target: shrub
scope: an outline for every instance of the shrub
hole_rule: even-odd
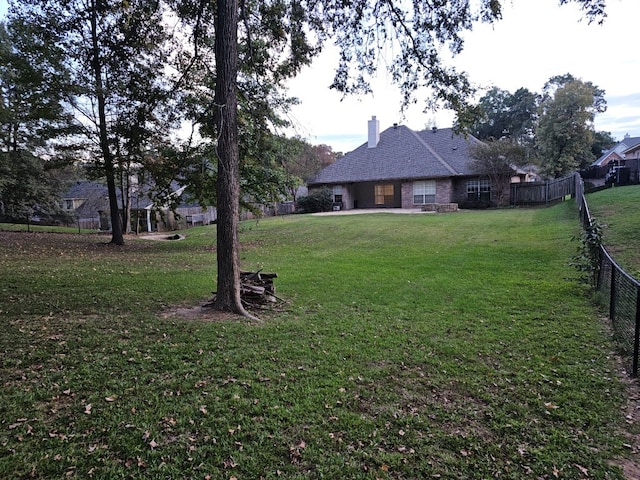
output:
[[[329,211],[332,209],[332,192],[327,188],[323,188],[316,191],[305,197],[301,197],[297,200],[296,209],[297,213],[311,213]]]
[[[574,240],[579,240],[580,244],[577,249],[577,253],[573,256],[570,264],[579,271],[583,273],[581,280],[593,287],[597,287],[600,269],[600,261],[603,231],[603,227],[597,220],[593,220],[584,230],[580,238],[574,238]]]

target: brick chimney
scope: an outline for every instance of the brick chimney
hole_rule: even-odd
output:
[[[379,141],[380,135],[380,131],[379,122],[376,118],[376,116],[372,116],[372,119],[368,121],[368,148],[375,148]]]

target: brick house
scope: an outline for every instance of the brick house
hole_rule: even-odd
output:
[[[310,192],[325,187],[333,191],[334,209],[398,208],[412,209],[419,208],[423,210],[457,208],[456,204],[467,205],[482,202],[488,203],[491,199],[491,187],[489,179],[473,170],[470,148],[481,142],[474,137],[457,134],[451,129],[433,129],[416,132],[405,126],[396,124],[380,133],[379,122],[374,115],[368,123],[368,141],[321,171],[308,184]]]

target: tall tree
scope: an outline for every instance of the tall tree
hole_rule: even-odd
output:
[[[54,168],[64,163],[64,151],[65,138],[74,133],[74,120],[65,107],[59,86],[59,80],[48,73],[60,63],[60,52],[53,50],[51,55],[44,55],[44,46],[33,38],[28,27],[18,22],[0,23],[0,214],[6,218],[23,221],[35,214],[42,216],[60,213],[59,196],[61,185],[51,174]]]
[[[282,166],[287,176],[293,180],[289,186],[288,196],[296,202],[296,191],[298,187],[312,178],[323,168],[333,163],[336,159],[337,154],[327,145],[312,145],[303,139],[298,137],[289,138],[281,137],[278,140],[279,149],[278,152],[278,161]]]
[[[58,79],[50,75],[50,69],[59,66],[61,58],[60,52],[55,50],[48,55],[43,52],[44,47],[32,38],[29,27],[18,22],[11,22],[7,25],[0,22],[0,121],[1,127],[0,148],[4,151],[33,150],[38,149],[42,152],[58,137],[71,132],[72,118],[65,109]]]
[[[512,141],[521,145],[526,146],[532,143],[537,115],[538,101],[538,95],[525,88],[519,88],[514,94],[493,86],[479,101],[479,117],[470,125],[470,131],[473,135],[482,140],[498,140],[504,138],[508,138]]]
[[[606,103],[604,99],[604,92],[590,82],[584,82],[569,75],[555,77],[548,82],[543,100],[540,109],[540,118],[536,133],[536,140],[542,161],[543,173],[548,176],[557,178],[577,169],[586,166],[593,161],[594,157],[591,149],[594,139],[593,121],[596,113],[606,110]]]
[[[596,159],[600,157],[605,151],[613,147],[619,142],[614,138],[610,132],[602,131],[595,131],[593,137],[593,142],[591,146],[591,150],[593,154]]]
[[[218,167],[217,192],[218,196],[217,253],[218,263],[216,305],[219,309],[247,314],[241,302],[239,285],[240,273],[238,228],[240,187],[239,176],[238,118],[237,103],[238,49],[238,0],[217,0],[215,57],[216,61],[216,86],[214,102],[216,130],[218,134],[216,151]]]
[[[478,104],[480,115],[470,127],[471,133],[476,137],[484,141],[497,140],[509,134],[512,129],[509,119],[511,113],[510,110],[509,99],[511,95],[508,91],[500,89],[496,87],[492,87],[487,93],[481,97]]]
[[[66,101],[74,107],[92,151],[86,160],[94,161],[106,180],[108,188],[113,244],[124,244],[123,225],[117,193],[118,176],[130,162],[139,159],[154,131],[167,122],[164,107],[168,101],[166,95],[170,82],[166,81],[167,59],[172,58],[162,49],[167,43],[166,24],[161,3],[138,0],[123,2],[112,0],[23,0],[10,2],[9,19],[27,26],[32,36],[51,51],[59,51],[63,62],[47,74],[65,80],[59,90],[66,95]],[[124,191],[121,196],[125,200],[127,196]]]
[[[524,88],[518,88],[510,97],[508,101],[509,113],[509,123],[510,135],[513,140],[520,145],[524,146],[527,151],[532,150],[535,131],[538,115],[539,95]]]

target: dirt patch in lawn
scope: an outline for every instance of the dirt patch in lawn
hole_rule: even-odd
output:
[[[162,318],[173,318],[187,320],[196,320],[218,322],[240,320],[246,320],[245,318],[239,315],[227,312],[220,311],[204,305],[199,305],[197,306],[184,306],[170,307],[164,310],[161,314]]]

